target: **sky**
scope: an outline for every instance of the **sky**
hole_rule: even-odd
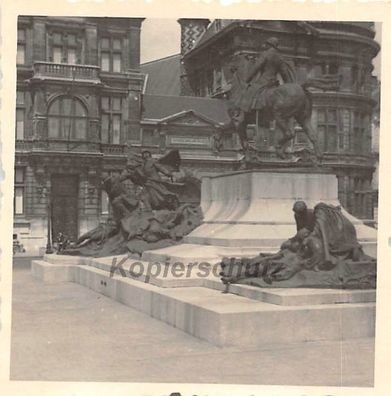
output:
[[[158,19],[146,18],[142,24],[141,37],[141,61],[142,63],[180,53],[180,26],[176,19]],[[380,53],[374,60],[374,74],[380,78]],[[376,34],[375,38],[381,45],[381,23],[375,23]]]
[[[171,55],[180,53],[180,26],[176,19],[154,19],[148,18],[143,21],[141,32],[141,63],[144,63],[153,60],[165,57]]]

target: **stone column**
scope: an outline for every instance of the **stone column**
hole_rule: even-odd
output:
[[[85,64],[94,65],[99,65],[98,58],[98,49],[97,30],[96,26],[87,26],[85,31],[85,35],[86,39],[84,53],[84,62]]]
[[[33,109],[32,124],[32,131],[33,139],[36,140],[46,139],[48,137],[47,120],[46,114],[47,108],[47,94],[43,87],[35,85],[31,87],[32,105]]]
[[[45,20],[38,18],[34,18],[33,23],[33,57],[32,57],[34,61],[47,61],[46,37],[46,29]]]
[[[129,30],[128,37],[129,42],[128,51],[128,60],[127,64],[129,69],[138,69],[140,66],[140,26],[131,26]]]

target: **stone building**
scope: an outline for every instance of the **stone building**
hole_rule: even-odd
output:
[[[52,235],[56,236],[60,231],[74,240],[82,233],[94,227],[108,212],[107,199],[101,191],[99,181],[102,171],[116,172],[122,168],[126,159],[125,144],[139,135],[143,79],[139,71],[140,59],[140,31],[142,19],[116,18],[69,18],[20,16],[18,21],[16,131],[14,215],[14,240],[19,241],[29,254],[37,254],[47,242],[48,217],[52,217]]]
[[[167,93],[173,85],[171,79],[163,78],[173,69],[180,70],[180,79],[175,84],[175,91],[185,96],[195,96],[205,98],[225,98],[229,90],[229,66],[234,56],[241,56],[247,64],[254,61],[266,39],[273,36],[279,39],[281,52],[296,70],[298,83],[302,83],[309,78],[328,77],[339,79],[339,91],[322,91],[312,90],[313,104],[313,121],[324,157],[326,166],[333,169],[338,178],[340,200],[346,209],[358,218],[369,219],[373,218],[372,191],[371,182],[375,166],[371,150],[371,117],[375,102],[371,97],[373,88],[372,61],[380,48],[374,37],[374,24],[370,22],[321,22],[230,20],[180,19],[181,33],[181,53],[172,57],[156,61],[159,68],[158,73],[151,64],[140,66],[149,76],[151,83],[147,88],[148,93],[153,94],[157,91],[163,95],[165,83]],[[273,145],[277,142],[272,124],[262,129],[262,122],[255,113],[248,131],[253,137],[266,162],[271,158],[276,161]],[[307,145],[306,137],[298,129],[292,149],[297,149]]]

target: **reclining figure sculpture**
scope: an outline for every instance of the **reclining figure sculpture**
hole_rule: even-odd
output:
[[[279,251],[275,254],[262,254],[253,258],[224,258],[221,264],[222,270],[221,279],[224,284],[237,283],[265,287],[299,287],[353,289],[368,289],[376,287],[376,260],[366,255],[358,241],[354,225],[343,214],[340,207],[319,203],[311,211],[303,201],[297,201],[293,207],[297,228],[296,235],[283,243]]]

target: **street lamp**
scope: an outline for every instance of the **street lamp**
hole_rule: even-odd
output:
[[[51,195],[50,190],[47,195],[47,222],[47,242],[45,254],[53,254],[54,252],[52,246],[52,234],[51,230],[52,226],[52,210]]]

